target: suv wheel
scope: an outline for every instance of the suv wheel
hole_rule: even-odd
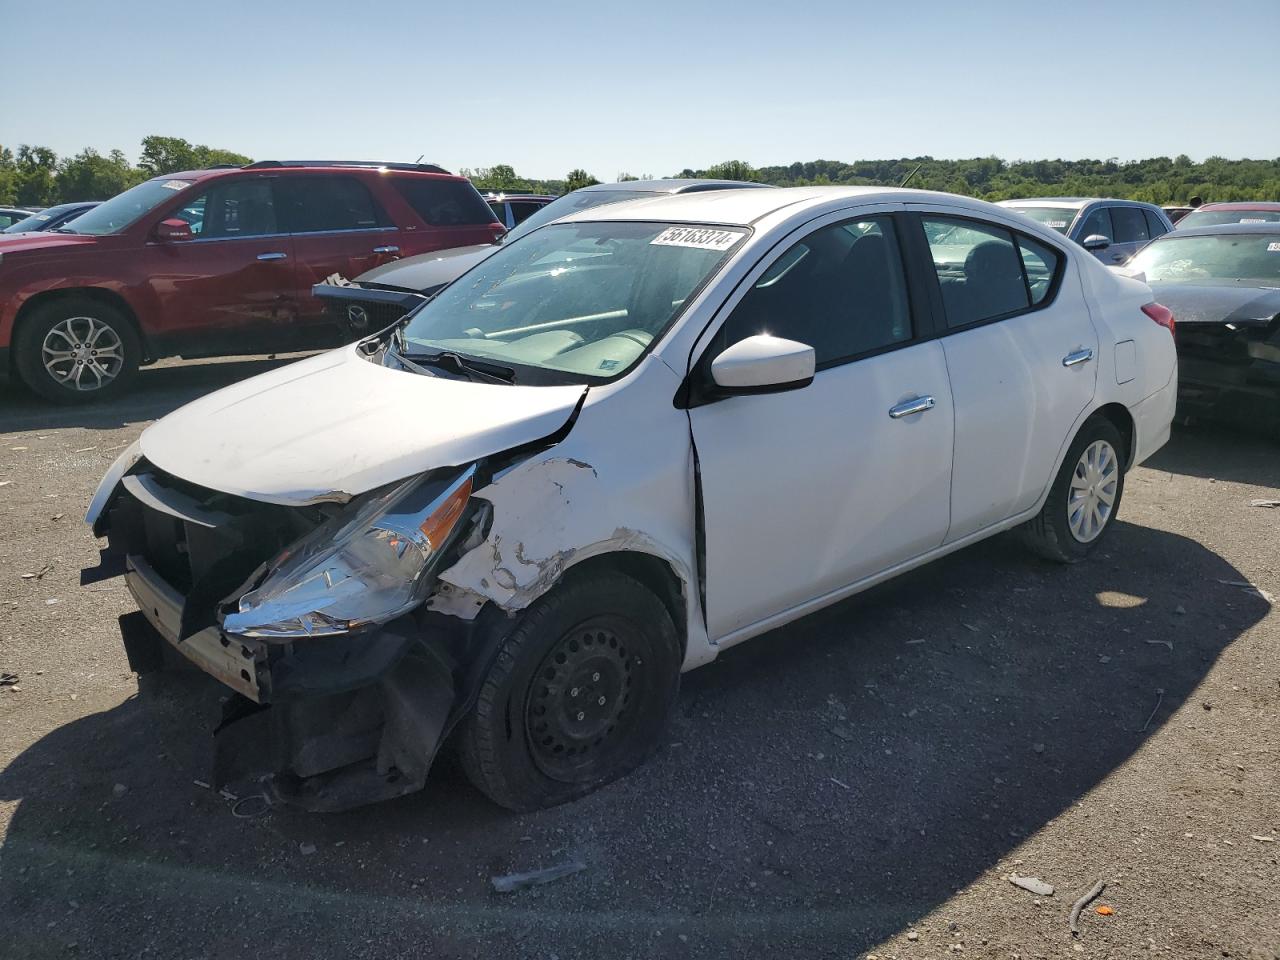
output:
[[[19,376],[30,389],[44,398],[61,403],[77,403],[101,399],[119,392],[136,373],[140,360],[140,344],[132,325],[118,309],[89,298],[66,298],[38,307],[22,323],[14,341],[14,363]]]
[[[1103,416],[1095,416],[1087,420],[1069,448],[1041,513],[1022,527],[1023,539],[1032,550],[1049,559],[1065,563],[1078,563],[1094,550],[1112,526],[1123,496],[1125,447],[1117,428]]]
[[[657,745],[677,699],[681,661],[676,630],[663,603],[640,583],[618,572],[572,577],[533,604],[501,646],[480,691],[475,708],[460,727],[459,745],[464,768],[473,783],[498,804],[520,812],[562,804],[624,775],[642,762]]]

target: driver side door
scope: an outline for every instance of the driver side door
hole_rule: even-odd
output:
[[[900,240],[905,231],[889,205],[826,217],[796,232],[755,268],[701,339],[692,376],[705,379],[711,361],[731,344],[761,332],[807,344],[815,349],[816,373],[810,385],[786,392],[728,396],[692,405],[689,411],[703,504],[707,622],[713,641],[729,646],[851,592],[861,582],[941,545],[948,528],[953,424],[948,376],[941,343],[930,337],[931,321]]]

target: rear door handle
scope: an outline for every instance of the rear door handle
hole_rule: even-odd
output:
[[[373,248],[373,253],[378,254],[398,254],[400,249],[398,246],[392,245],[384,245]]]
[[[287,259],[287,254],[283,252],[268,252],[257,255],[257,261],[275,261]]]
[[[1063,367],[1070,367],[1090,361],[1093,357],[1093,351],[1089,348],[1084,348],[1068,354],[1062,360]]]
[[[935,399],[931,396],[920,396],[900,403],[890,408],[889,413],[890,418],[897,419],[924,412],[934,408],[936,404]]]

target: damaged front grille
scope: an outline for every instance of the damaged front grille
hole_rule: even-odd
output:
[[[322,507],[292,508],[268,504],[203,488],[173,476],[143,461],[124,480],[110,511],[109,544],[112,551],[143,560],[160,578],[184,598],[180,640],[214,624],[218,604],[244,583],[268,560],[326,519]]]

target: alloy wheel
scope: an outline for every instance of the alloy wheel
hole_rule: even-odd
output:
[[[73,391],[84,392],[99,390],[115,379],[124,368],[125,361],[123,344],[118,333],[109,325],[91,316],[74,316],[60,321],[47,332],[42,345],[41,358],[46,372],[58,384]]]

